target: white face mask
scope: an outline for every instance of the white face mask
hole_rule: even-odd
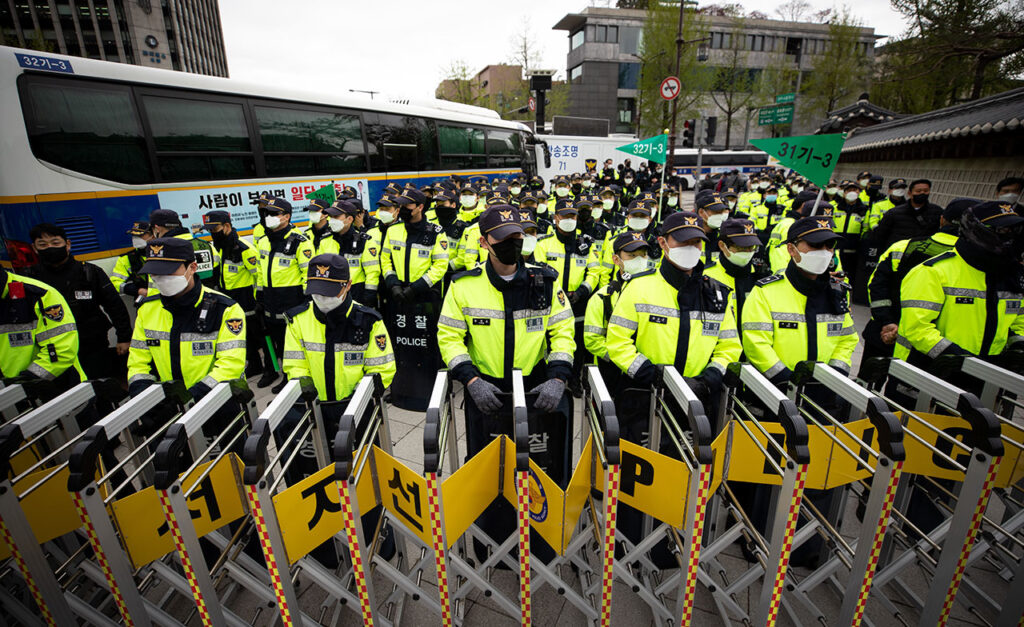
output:
[[[761,189],[766,189],[769,185],[769,183],[767,182],[763,182],[763,181],[759,183],[758,186]]]
[[[556,187],[554,191],[556,195],[560,197],[564,197],[568,195],[570,190],[566,187]]]
[[[825,272],[829,267],[832,261],[833,253],[827,250],[815,250],[801,253],[801,260],[795,262],[798,267],[807,272],[815,275],[819,275]]]
[[[386,225],[392,223],[395,219],[394,214],[384,210],[378,210],[377,214],[377,218],[382,224]]]
[[[633,179],[630,177],[626,177],[624,180],[624,182],[628,185],[632,183]]]
[[[802,186],[796,185],[792,187],[794,194],[798,194],[803,191],[804,187]]]
[[[709,215],[706,221],[708,225],[713,229],[719,229],[724,221],[729,217],[729,212],[720,212]]]
[[[633,275],[637,274],[646,270],[648,266],[648,257],[636,257],[632,259],[623,260],[622,272],[626,274]]]
[[[834,195],[838,192],[838,188],[836,187],[827,187],[826,192],[830,195]]]
[[[509,189],[510,193],[514,195],[518,195],[522,190],[523,189],[519,186],[511,186]]]
[[[328,219],[328,225],[331,231],[336,233],[341,231],[344,227],[344,220],[341,218],[332,218],[334,217]]]
[[[132,236],[132,243],[133,247],[137,249],[144,249],[147,243],[143,238],[136,236]]]
[[[160,294],[170,297],[175,296],[185,291],[188,285],[188,277],[184,275],[150,275]]]
[[[668,206],[673,207],[677,206],[678,202],[678,197],[674,196],[670,196],[667,201]]]
[[[630,217],[627,221],[628,228],[634,231],[643,231],[649,226],[650,222],[650,218],[644,217]]]
[[[869,182],[869,179],[861,179],[857,182],[862,188],[866,188]]]
[[[573,218],[566,218],[559,221],[557,227],[562,231],[566,233],[570,233],[575,231],[577,224],[577,220]]]
[[[478,200],[476,195],[463,195],[459,197],[461,205],[465,208],[471,208],[475,206]]]
[[[904,198],[906,195],[906,190],[902,188],[896,188],[898,189],[893,189],[890,193],[893,198]]]
[[[534,235],[525,235],[523,240],[522,255],[526,256],[531,254],[534,252],[537,242],[537,237]]]
[[[592,181],[588,180],[587,181],[583,181],[582,186],[585,188],[591,188],[595,185]]]
[[[852,202],[856,201],[859,196],[860,195],[856,192],[849,192],[845,194],[845,198],[848,202]]]
[[[737,201],[735,200],[731,200],[733,201],[728,201],[727,204],[729,206],[730,210],[735,208],[737,204]]]
[[[701,257],[702,253],[700,246],[679,246],[681,247],[670,248],[668,252],[669,260],[676,266],[685,270],[690,270],[697,264]]]
[[[281,225],[282,221],[280,217],[275,215],[276,216],[267,216],[264,221],[266,228],[272,230],[277,229]]]
[[[594,207],[591,214],[592,219],[596,221],[600,219],[603,214],[604,208],[602,207]]]
[[[740,267],[744,267],[750,264],[755,253],[755,251],[749,251],[747,252],[739,251],[737,252],[733,252],[727,256],[729,262]]]
[[[610,210],[613,208],[614,204],[614,199],[604,199],[603,198],[602,203],[604,209]]]
[[[997,200],[1000,202],[1005,203],[1015,204],[1020,198],[1020,194],[1014,193],[1007,193],[999,196]]]
[[[329,296],[317,294],[312,294],[311,296],[314,303],[318,309],[325,313],[328,313],[342,304],[344,298],[339,296]]]
[[[322,212],[318,211],[311,211],[308,213],[309,219],[311,224],[318,224],[322,218]]]

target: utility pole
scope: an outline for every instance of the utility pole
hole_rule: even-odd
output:
[[[672,100],[671,105],[671,120],[670,131],[668,139],[668,153],[666,159],[666,166],[662,176],[662,188],[670,173],[674,174],[674,152],[676,144],[677,132],[677,109],[678,97]],[[676,52],[674,76],[678,77],[680,70],[681,55],[684,42],[683,38],[685,14],[686,0],[680,0],[678,27],[675,43],[676,43]]]

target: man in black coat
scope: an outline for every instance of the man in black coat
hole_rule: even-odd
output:
[[[893,208],[884,215],[872,233],[875,241],[883,251],[897,241],[918,237],[926,237],[938,231],[940,219],[943,209],[929,201],[931,181],[924,179],[917,179],[909,184],[906,202]]]

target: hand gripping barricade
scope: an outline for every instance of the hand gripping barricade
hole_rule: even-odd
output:
[[[834,621],[815,602],[811,592],[823,585],[831,586],[839,597],[840,609],[834,625],[861,625],[879,557],[889,524],[895,491],[899,481],[906,456],[902,426],[883,400],[830,366],[819,362],[803,362],[797,366],[791,391],[801,414],[808,424],[809,444],[812,452],[806,485],[807,489],[828,490],[822,500],[830,506],[823,512],[812,499],[805,499],[800,512],[808,521],[795,535],[794,550],[816,535],[822,536],[827,549],[822,549],[821,564],[811,574],[798,579],[789,571],[782,605],[796,625],[802,622],[792,605],[793,601],[805,605],[817,622],[828,625]],[[848,493],[866,502],[861,516],[863,523],[855,541],[848,542],[840,532]],[[827,397],[841,401],[828,410],[808,394],[807,387],[814,385],[828,392]],[[863,488],[859,494],[847,486]]]
[[[879,565],[873,581],[872,599],[877,599],[884,610],[906,625],[913,619],[887,595],[894,592],[904,605],[908,604],[920,612],[917,625],[946,625],[959,589],[963,591],[966,609],[977,615],[982,604],[994,605],[985,591],[965,577],[983,523],[1005,540],[1014,534],[985,515],[995,487],[1006,487],[1021,479],[1013,476],[1021,454],[1021,429],[998,417],[972,394],[899,359],[888,362],[888,378],[917,393],[913,410],[884,395],[884,400],[897,411],[905,431],[906,460],[892,510],[894,521],[879,558]],[[921,523],[913,520],[923,504],[932,506],[940,516],[933,529],[920,529]],[[926,590],[920,593],[920,573],[931,574]],[[1017,548],[1024,546],[1016,539]]]

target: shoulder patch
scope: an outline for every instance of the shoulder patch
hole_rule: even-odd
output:
[[[562,289],[558,289],[557,293],[557,297],[561,305],[564,306],[566,305],[566,299],[564,291]]]
[[[453,275],[452,280],[454,282],[467,277],[480,275],[484,269],[479,266],[472,269],[459,272]]]
[[[382,351],[387,348],[387,343],[388,339],[386,334],[380,334],[375,336],[375,342],[378,349]]]
[[[780,273],[773,274],[756,281],[756,285],[763,286],[768,285],[772,283],[780,281],[784,279],[784,275],[780,271]]]
[[[227,327],[230,332],[235,335],[239,335],[242,331],[244,327],[244,319],[229,319],[225,321]]]
[[[54,305],[48,306],[43,309],[43,313],[46,318],[55,322],[59,322],[63,320],[65,314],[63,305],[58,303]]]
[[[954,251],[951,250],[938,255],[927,260],[922,265],[928,266],[932,266],[940,261],[946,260],[956,256]]]

